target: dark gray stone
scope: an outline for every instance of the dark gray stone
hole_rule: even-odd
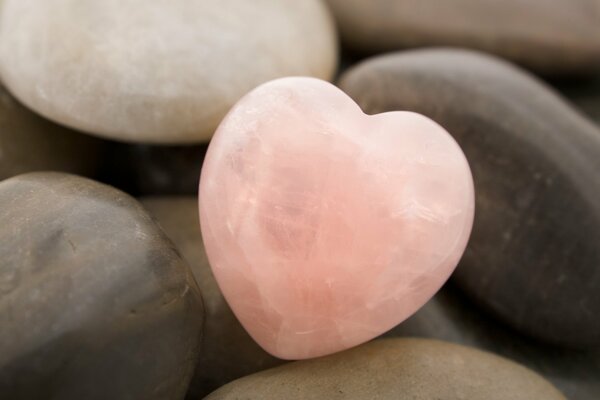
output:
[[[163,232],[136,201],[122,192],[87,179],[61,173],[32,173],[11,178],[0,183],[0,397],[13,400],[28,399],[131,399],[183,399],[199,353],[203,315],[202,301],[191,272]]]

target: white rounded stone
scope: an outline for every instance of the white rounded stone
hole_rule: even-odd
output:
[[[326,7],[318,0],[36,0],[4,0],[0,23],[0,70],[4,83],[13,94],[32,109],[57,122],[101,136],[127,141],[163,143],[190,143],[208,140],[227,111],[241,96],[260,83],[282,76],[301,75],[330,79],[335,71],[337,60],[337,41],[332,21]]]

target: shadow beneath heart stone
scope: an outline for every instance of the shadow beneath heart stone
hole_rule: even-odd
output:
[[[201,168],[208,145],[204,144],[185,146],[167,146],[136,144],[130,144],[115,142],[110,142],[109,154],[102,169],[99,180],[125,191],[135,196],[152,195],[197,195],[198,185]]]

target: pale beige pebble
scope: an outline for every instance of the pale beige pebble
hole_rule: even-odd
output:
[[[226,112],[241,96],[260,83],[282,76],[304,75],[327,79],[333,76],[337,63],[337,41],[332,19],[321,0],[155,0],[4,0],[0,23],[0,71],[7,88],[24,103],[44,116],[69,126],[102,136],[127,141],[162,143],[187,143],[207,141]]]
[[[510,360],[476,349],[440,341],[423,339],[380,339],[365,345],[337,354],[312,360],[296,362],[245,377],[226,385],[207,397],[206,400],[272,400],[279,399],[294,400],[298,399],[360,400],[509,400],[566,400],[564,396],[551,384],[536,373]]]

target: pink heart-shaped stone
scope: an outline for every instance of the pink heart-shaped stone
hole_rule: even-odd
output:
[[[473,222],[474,192],[469,166],[460,148],[444,129],[426,117],[411,112],[394,112],[368,116],[344,93],[331,84],[313,78],[284,78],[266,83],[249,93],[236,104],[222,122],[211,142],[203,167],[200,183],[200,215],[202,232],[210,264],[224,296],[246,330],[269,353],[284,359],[302,359],[333,353],[367,341],[400,323],[424,304],[442,286],[456,266],[465,248]]]

